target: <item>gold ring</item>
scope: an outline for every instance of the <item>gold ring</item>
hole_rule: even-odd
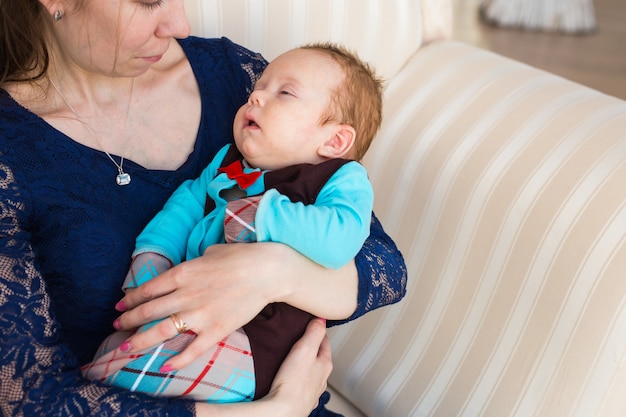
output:
[[[179,334],[187,332],[189,329],[186,323],[176,314],[171,314],[170,317],[173,322],[178,333]]]

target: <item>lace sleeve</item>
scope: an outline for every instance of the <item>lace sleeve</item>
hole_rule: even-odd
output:
[[[262,55],[251,51],[238,44],[231,43],[233,50],[236,55],[236,59],[234,61],[238,63],[242,71],[241,72],[246,75],[249,79],[244,79],[242,85],[245,86],[247,95],[250,95],[256,82],[261,76],[263,71],[268,63]]]
[[[387,235],[378,219],[373,215],[371,220],[370,235],[355,259],[359,277],[358,302],[356,310],[351,317],[345,320],[329,323],[335,325],[353,320],[372,310],[401,301],[406,293],[407,271],[404,259],[391,237]]]
[[[82,378],[75,358],[67,346],[59,342],[59,328],[53,316],[50,299],[42,276],[37,267],[27,231],[23,226],[27,217],[27,199],[16,184],[11,171],[0,161],[0,397],[0,414],[8,416],[79,416],[163,416],[167,415],[193,416],[195,407],[193,402],[178,400],[156,399],[93,383]]]

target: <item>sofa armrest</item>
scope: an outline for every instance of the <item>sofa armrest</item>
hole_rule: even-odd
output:
[[[407,297],[398,304],[372,312],[361,319],[330,330],[335,367],[329,384],[367,416],[542,416],[620,417],[626,414],[626,278],[626,102],[503,57],[456,42],[444,41],[422,47],[386,89],[384,126],[365,159],[376,193],[375,211],[404,254],[409,276]]]

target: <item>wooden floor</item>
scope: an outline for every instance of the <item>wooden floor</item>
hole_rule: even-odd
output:
[[[597,30],[593,33],[585,35],[569,35],[554,33],[525,31],[517,29],[496,28],[481,21],[478,12],[479,0],[453,0],[454,8],[454,23],[453,38],[509,57],[549,71],[574,81],[594,88],[610,95],[626,99],[626,0],[593,0],[597,24]]]

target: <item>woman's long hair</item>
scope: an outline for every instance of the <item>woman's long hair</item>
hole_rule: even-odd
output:
[[[46,40],[46,34],[50,23],[47,11],[38,0],[0,0],[0,87],[8,82],[21,81],[34,81],[46,76],[49,63],[49,55]]]

